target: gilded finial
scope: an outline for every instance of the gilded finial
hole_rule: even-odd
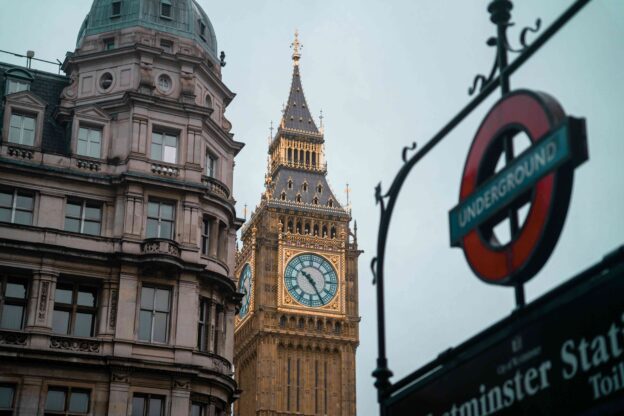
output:
[[[293,43],[290,45],[293,50],[292,58],[294,62],[294,65],[297,66],[301,57],[301,53],[300,51],[303,47],[303,45],[299,42],[298,35],[298,30],[295,30],[295,37]]]
[[[323,111],[321,108],[320,113],[319,119],[320,121],[320,128],[323,128],[323,121],[324,117],[323,115]]]

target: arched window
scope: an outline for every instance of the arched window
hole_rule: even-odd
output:
[[[294,221],[290,220],[289,219],[287,227],[287,231],[290,233],[293,233],[293,222]]]
[[[306,222],[304,226],[304,234],[309,234],[310,232],[310,223],[308,222]]]
[[[299,330],[300,329],[304,329],[305,323],[305,322],[303,318],[299,318],[298,323]]]
[[[299,158],[298,157],[299,153],[295,148],[294,151],[294,163],[298,163]]]
[[[212,99],[212,98],[208,93],[205,98],[205,106],[209,108],[213,108]]]
[[[312,166],[315,167],[316,167],[316,152],[312,152]]]
[[[280,327],[284,328],[286,325],[287,320],[285,316],[283,314],[280,318],[280,319],[279,323]]]
[[[318,201],[318,197],[314,197],[313,199],[313,203],[314,205],[318,205],[319,199]]]
[[[309,167],[310,161],[310,152],[308,151],[306,151],[306,165],[308,165]]]
[[[297,194],[296,198],[296,202],[300,203],[301,201],[302,203],[302,199],[300,194]]]
[[[288,189],[292,189],[293,187],[293,183],[292,179],[289,179],[288,182]]]
[[[313,234],[314,236],[318,236],[319,234],[319,228],[318,224],[314,224],[313,229]]]
[[[285,200],[286,198],[286,193],[283,191],[282,190],[281,196],[281,200]]]
[[[301,164],[302,163],[303,165],[304,159],[304,150],[300,150],[299,155],[299,159]]]
[[[325,225],[323,225],[322,230],[322,237],[327,237],[328,231],[327,226]]]
[[[331,237],[332,239],[336,237],[336,228],[332,226],[331,229]]]
[[[290,163],[292,162],[292,149],[290,148],[288,148],[287,155],[289,164]]]
[[[319,194],[322,193],[323,188],[321,184],[318,184],[317,187],[317,191]]]
[[[342,331],[342,327],[340,322],[337,322],[334,328],[334,332],[337,334],[340,334]]]
[[[296,225],[296,232],[299,234],[301,234],[302,228],[301,223],[299,220]]]
[[[333,207],[333,200],[330,198],[328,201],[328,205],[329,207]]]
[[[309,191],[308,190],[308,186],[307,182],[304,182],[302,186],[302,190],[305,192]]]

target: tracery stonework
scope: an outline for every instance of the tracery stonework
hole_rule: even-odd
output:
[[[357,259],[362,252],[358,250],[356,233],[350,230],[351,215],[349,209],[340,205],[326,179],[327,168],[324,160],[324,133],[316,125],[307,107],[299,72],[300,46],[296,38],[293,53],[294,68],[290,94],[280,125],[268,148],[270,157],[264,192],[258,207],[242,230],[242,247],[235,258],[239,290],[243,295],[242,307],[236,319],[234,363],[241,396],[235,404],[235,414],[239,416],[264,415],[355,415],[355,352],[359,342],[358,337]]]

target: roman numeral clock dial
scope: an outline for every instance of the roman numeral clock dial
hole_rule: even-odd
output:
[[[284,277],[286,287],[291,296],[299,303],[305,306],[312,307],[321,307],[328,304],[335,297],[338,287],[337,273],[331,263],[321,256],[313,254],[302,254],[293,258],[288,264],[286,268]]]

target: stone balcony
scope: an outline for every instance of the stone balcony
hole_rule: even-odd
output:
[[[230,199],[230,191],[226,185],[222,182],[212,177],[206,176],[202,176],[202,183],[206,188],[206,193],[228,200]]]
[[[182,268],[183,266],[181,259],[181,252],[178,244],[173,240],[157,238],[151,238],[149,239],[145,239],[141,245],[141,253],[143,262],[155,265],[170,266],[178,268]]]

